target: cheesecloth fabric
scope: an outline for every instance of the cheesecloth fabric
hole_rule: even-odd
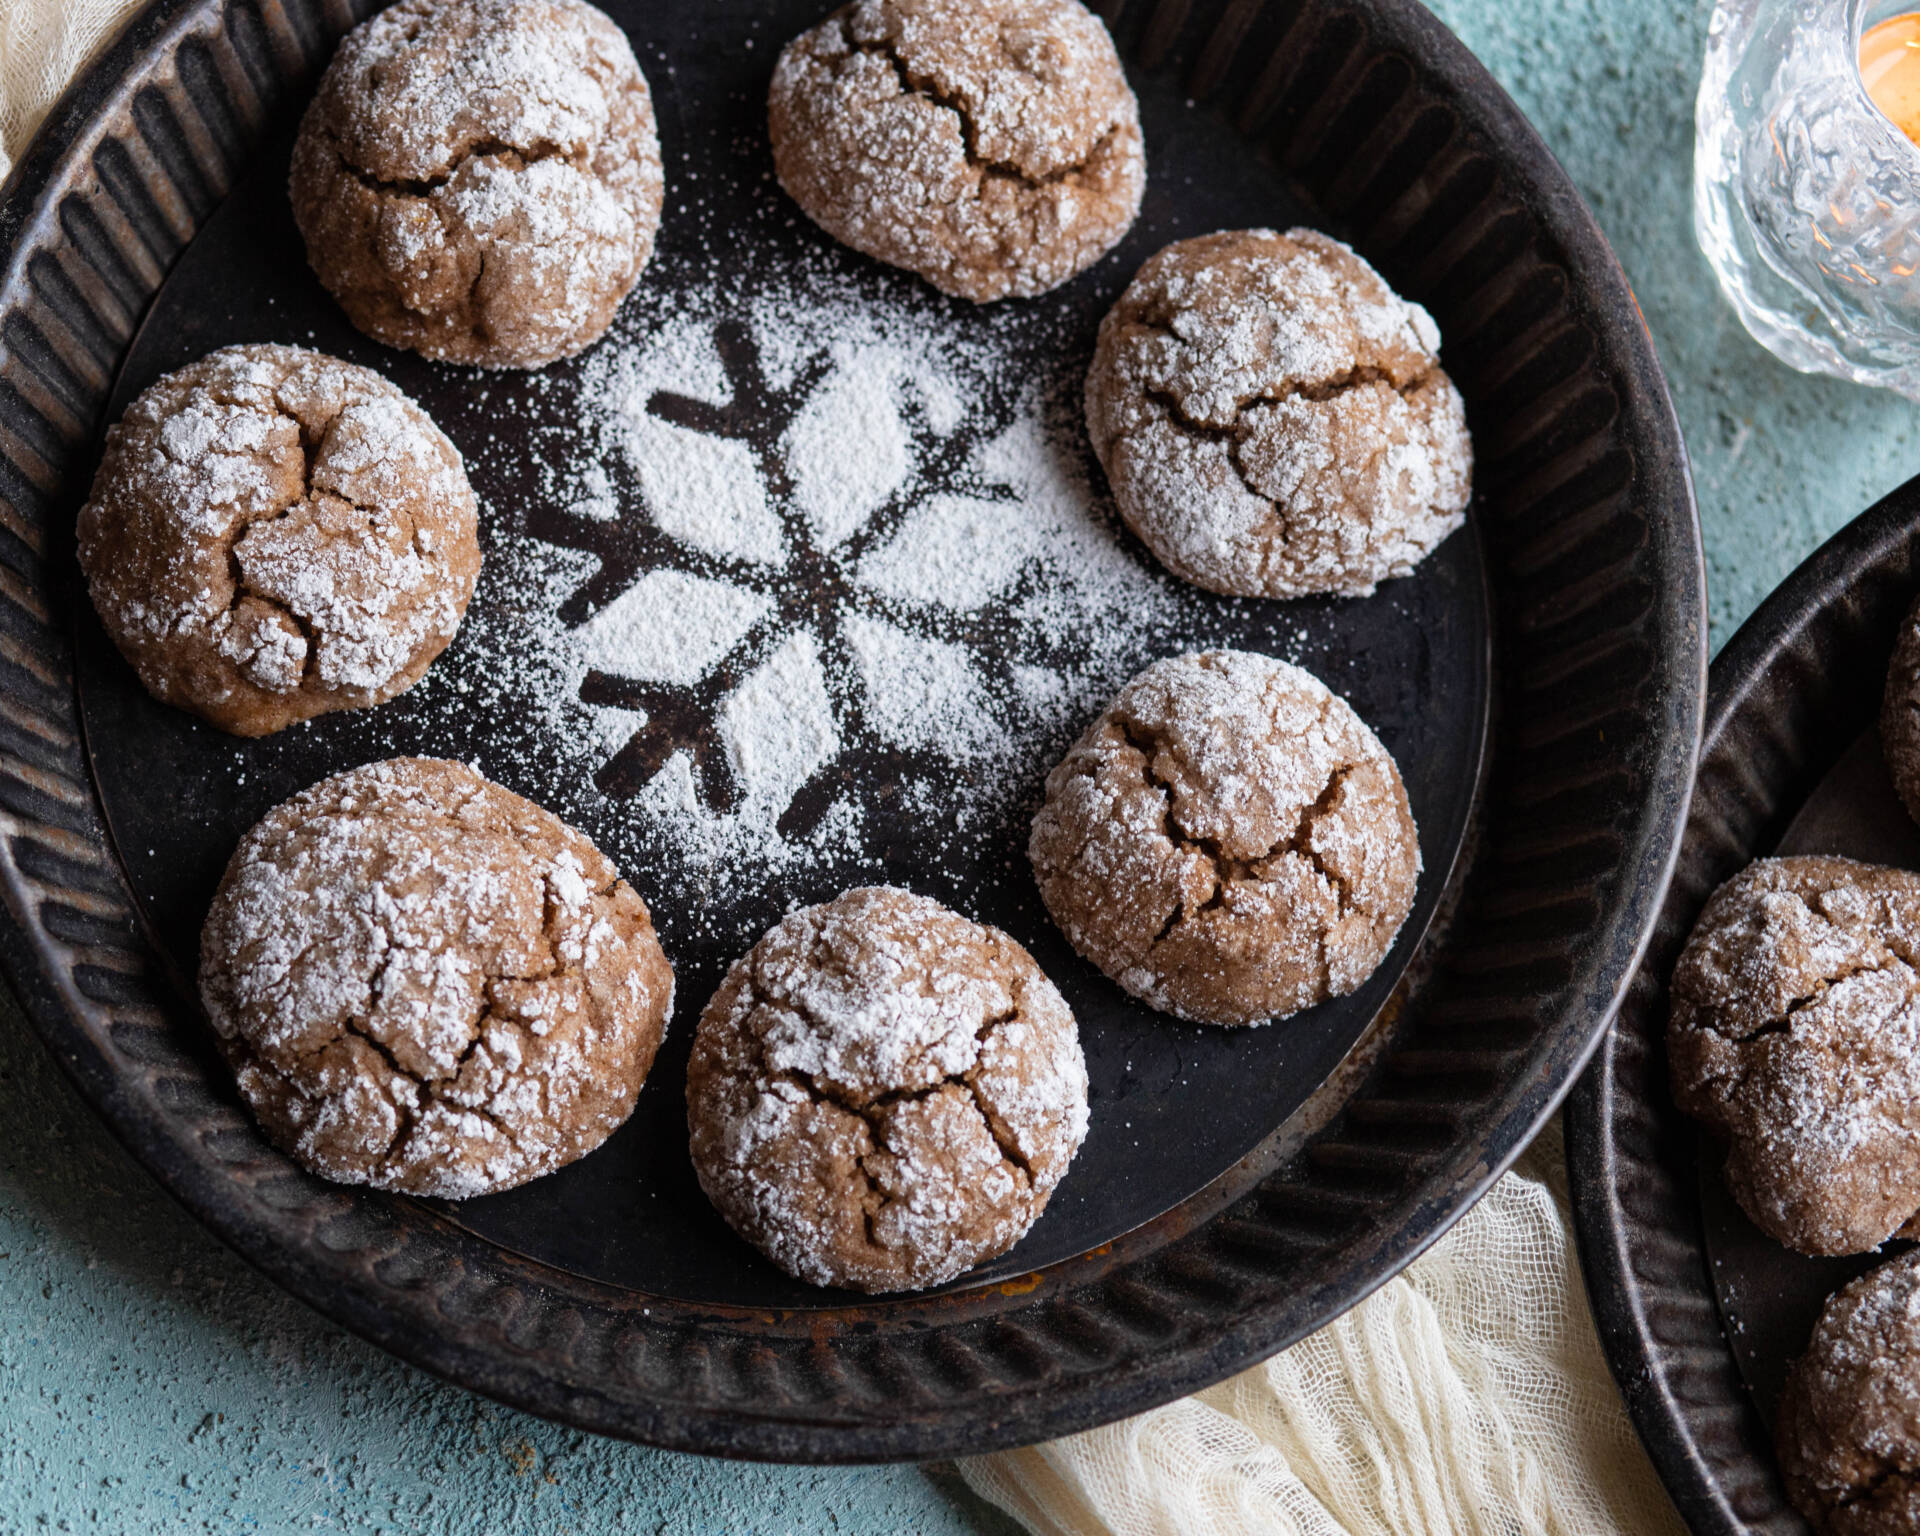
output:
[[[1684,1531],[1638,1444],[1601,1356],[1572,1244],[1560,1134],[1555,1126],[1430,1253],[1338,1321],[1262,1365],[1203,1393],[1117,1424],[1036,1447],[962,1462],[967,1483],[1041,1536],[1611,1536],[1666,1536]],[[0,178],[66,85],[136,7],[139,0],[0,0]]]
[[[76,73],[138,7],[138,0],[0,0],[0,181],[4,179],[44,116]]]
[[[1561,1133],[1555,1121],[1490,1193],[1421,1259],[1343,1317],[1263,1364],[1202,1393],[1119,1423],[1035,1447],[964,1461],[959,1468],[970,1486],[1041,1536],[1591,1536],[1676,1536],[1685,1531],[1636,1438],[1602,1356],[1574,1250]]]

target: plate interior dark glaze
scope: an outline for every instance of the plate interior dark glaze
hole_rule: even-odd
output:
[[[1827,1295],[1886,1255],[1823,1260],[1797,1256],[1755,1230],[1724,1191],[1720,1155],[1672,1105],[1665,1073],[1666,980],[1710,892],[1752,859],[1771,853],[1831,852],[1920,868],[1920,836],[1887,783],[1874,724],[1897,625],[1920,587],[1920,482],[1911,482],[1857,519],[1802,565],[1754,614],[1713,663],[1699,778],[1678,867],[1645,961],[1593,1064],[1568,1100],[1568,1150],[1581,1252],[1603,1343],[1631,1413],[1681,1512],[1697,1533],[1804,1532],[1808,1527],[1784,1500],[1771,1448],[1770,1423],[1787,1367],[1802,1350]]]
[[[60,108],[0,199],[0,874],[13,918],[0,947],[36,1025],[134,1152],[214,1230],[298,1293],[386,1347],[473,1388],[586,1427],[709,1452],[822,1461],[958,1454],[1079,1429],[1219,1379],[1347,1307],[1435,1238],[1522,1146],[1589,1052],[1645,938],[1687,799],[1702,689],[1702,576],[1684,460],[1652,352],[1611,254],[1541,144],[1456,40],[1406,0],[1106,6],[1146,114],[1154,190],[1119,256],[1048,300],[971,312],[832,248],[767,187],[759,109],[775,43],[814,14],[801,6],[614,7],[653,82],[674,189],[659,256],[622,324],[665,335],[695,293],[740,297],[746,315],[699,312],[743,412],[717,419],[684,389],[665,409],[760,456],[818,379],[768,343],[752,305],[832,287],[837,345],[876,310],[905,313],[930,351],[967,326],[1002,338],[958,417],[923,400],[905,412],[927,484],[993,496],[962,467],[1027,412],[1070,411],[1097,318],[1139,257],[1165,240],[1224,224],[1304,219],[1344,235],[1438,318],[1476,438],[1473,521],[1412,577],[1357,603],[1226,604],[1174,590],[1097,515],[1141,599],[1128,630],[1010,631],[1055,591],[1031,572],[938,636],[996,675],[1014,658],[1081,675],[1086,699],[1026,743],[1044,766],[1111,685],[1166,648],[1227,641],[1300,659],[1356,704],[1406,768],[1427,858],[1418,914],[1372,989],[1282,1029],[1223,1035],[1145,1019],[1064,951],[1035,907],[1018,837],[1038,782],[1004,796],[979,763],[863,741],[857,703],[837,724],[848,749],[788,789],[780,835],[824,853],[766,884],[675,885],[670,847],[631,809],[700,716],[603,670],[526,697],[489,673],[503,621],[528,608],[579,627],[669,558],[639,519],[584,516],[574,483],[580,424],[605,402],[593,355],[530,380],[443,370],[372,347],[345,328],[302,271],[277,180],[292,120],[348,15],[344,7],[165,0],[145,13]],[[897,878],[1010,928],[1062,982],[1081,1017],[1099,1088],[1094,1135],[1041,1226],[1002,1267],[939,1295],[866,1301],[791,1288],[730,1239],[689,1186],[676,1098],[687,1013],[630,1129],[568,1174],[459,1210],[339,1189],[308,1178],[262,1143],[211,1056],[186,976],[206,895],[238,832],[284,793],[335,767],[414,749],[461,753],[589,829],[657,903],[690,1009],[766,920],[855,879]],[[426,403],[465,451],[484,502],[489,576],[460,639],[413,694],[385,708],[241,747],[145,700],[85,613],[70,564],[71,523],[112,410],[157,373],[226,340],[307,341],[374,364]],[[813,546],[788,579],[753,588],[779,621],[685,685],[709,707],[803,623],[827,655],[845,636],[846,569]],[[582,775],[534,718],[553,699],[665,720],[664,739],[631,724]],[[919,786],[923,810],[842,827],[833,807]],[[530,580],[515,551],[558,550],[567,581]],[[717,812],[755,793],[723,772],[697,784]],[[602,453],[607,497],[632,501],[631,464]],[[876,548],[908,508],[896,497],[868,525]],[[678,550],[676,570],[747,584]],[[997,809],[968,826],[939,813],[985,800]],[[809,529],[788,515],[778,534],[800,552]],[[1089,474],[1077,447],[1045,472]]]
[[[1230,130],[1188,108],[1174,79],[1142,82],[1156,188],[1119,254],[1056,295],[996,310],[930,297],[917,278],[878,266],[818,234],[774,187],[764,132],[765,50],[684,48],[660,7],[615,7],[659,93],[675,191],[654,258],[612,337],[581,359],[533,373],[448,368],[380,347],[356,333],[309,272],[284,190],[290,139],[275,138],[173,266],[128,354],[106,418],[159,375],[230,342],[291,338],[381,370],[421,403],[462,450],[480,499],[486,567],[460,636],[419,687],[379,710],[332,716],[264,741],[239,742],[151,699],[78,602],[81,711],[98,793],[143,919],[184,983],[179,1007],[191,1012],[200,920],[238,836],[270,807],[331,772],[396,755],[466,760],[587,831],[647,900],[677,976],[677,1013],[634,1116],[602,1151],[520,1190],[440,1208],[478,1235],[610,1284],[697,1302],[790,1308],[840,1306],[847,1299],[786,1277],[731,1234],[698,1189],[688,1159],[682,1072],[699,1012],[731,962],[784,912],[860,884],[900,884],[1003,928],[1028,947],[1074,1008],[1088,1059],[1092,1120],[1087,1144],[1030,1236],[956,1286],[1019,1275],[1111,1241],[1229,1173],[1316,1089],[1394,992],[1445,890],[1476,799],[1490,700],[1488,611],[1477,541],[1470,527],[1370,599],[1234,603],[1170,578],[1091,495],[1063,515],[1077,520],[987,595],[924,600],[872,562],[905,554],[923,570],[943,552],[923,514],[958,499],[1005,507],[1035,526],[1047,512],[1018,502],[1030,464],[982,485],[982,449],[1009,432],[1039,433],[1064,497],[1100,483],[1075,407],[1100,318],[1142,259],[1175,234],[1317,217],[1271,165],[1210,177]],[[1108,693],[1153,658],[1216,646],[1287,655],[1344,695],[1403,765],[1426,865],[1413,910],[1387,960],[1362,989],[1268,1029],[1222,1030],[1179,1024],[1129,997],[1070,950],[1040,905],[1023,853],[1042,778]],[[716,554],[664,532],[625,442],[630,412],[646,403],[652,420],[693,419],[753,448],[784,547],[770,559]],[[863,384],[872,369],[898,391],[919,462],[861,526],[830,543],[796,479],[795,423]],[[585,625],[670,571],[768,609],[762,622],[691,684],[647,686],[591,665]],[[817,648],[840,749],[764,808],[726,809],[754,796],[711,725],[801,642]],[[969,705],[957,754],[875,726],[861,647],[877,632],[966,657]],[[939,432],[915,399],[965,362],[902,364],[890,340],[853,332],[897,317],[958,350],[987,347],[971,406]],[[706,7],[709,37],[785,36],[816,12],[803,0],[771,13],[763,3]],[[722,409],[652,383],[679,368],[695,389],[708,338],[732,389]],[[693,753],[701,812],[653,810],[672,753]],[[790,386],[767,385],[769,343],[801,353]],[[576,513],[580,482],[606,486],[619,518]],[[1055,692],[1033,707],[1009,680],[1020,667],[1040,673]],[[710,851],[707,838],[759,815],[746,847]],[[1068,594],[1076,564],[1123,569]],[[646,441],[651,470],[680,443]],[[642,727],[595,704],[646,712]]]

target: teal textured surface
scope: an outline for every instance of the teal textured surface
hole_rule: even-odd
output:
[[[285,1298],[202,1232],[124,1155],[68,1086],[6,999],[0,1028],[0,1388],[0,1529],[172,1533],[263,1531],[598,1533],[996,1533],[1016,1528],[937,1470],[769,1468],[723,1464],[603,1441],[501,1409],[394,1362]],[[1789,373],[1748,338],[1720,299],[1690,237],[1692,102],[1709,7],[1661,0],[1438,0],[1437,9],[1513,93],[1588,197],[1634,283],[1667,370],[1693,457],[1705,535],[1716,646],[1781,577],[1834,529],[1920,468],[1913,407],[1901,399]]]

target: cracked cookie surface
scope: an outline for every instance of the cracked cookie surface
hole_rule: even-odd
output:
[[[1037,1219],[1086,1134],[1087,1076],[1075,1021],[1064,1000],[1023,948],[1005,934],[903,890],[873,886],[788,915],[735,964],[701,1016],[688,1071],[687,1099],[693,1161],[703,1188],[730,1225],[786,1272],[813,1283],[888,1292],[934,1286],[1011,1247]]]
[[[1913,1536],[1920,1531],[1920,1252],[1909,1252],[1861,1276],[1828,1299],[1806,1351],[1791,1369],[1778,1411],[1776,1441],[1789,1498],[1822,1536]]]
[[[788,45],[777,64],[770,89],[769,120],[777,177],[805,213],[836,239],[884,262],[916,272],[944,292],[979,302],[1045,293],[1091,265],[1122,237],[1136,216],[1145,184],[1145,158],[1136,102],[1105,28],[1078,0],[855,0]]]
[[[404,757],[335,775],[276,807],[243,838],[224,874],[203,931],[199,988],[243,1094],[272,1140],[312,1171],[335,1181],[461,1199],[513,1187],[586,1155],[625,1121],[651,1065],[670,1011],[674,981],[644,903],[588,839],[541,808],[454,762]]]
[[[290,195],[313,269],[357,327],[380,341],[447,361],[497,367],[533,367],[576,353],[602,335],[651,255],[665,195],[651,95],[623,32],[599,10],[578,0],[403,0],[352,30],[340,45],[303,119],[291,162]]]
[[[1869,1251],[1895,1233],[1908,1236],[1920,1203],[1920,875],[1832,856],[1757,860],[1716,890],[1702,912],[1672,975],[1668,1046],[1674,1099],[1683,1110],[1706,1123],[1728,1146],[1725,1175],[1731,1192],[1757,1226],[1801,1253],[1838,1254]]]
[[[149,386],[109,431],[102,461],[77,524],[78,557],[103,626],[151,693],[237,735],[259,736],[322,713],[378,704],[411,687],[452,639],[470,602],[480,563],[475,502],[459,453],[421,409],[378,373],[315,352],[275,344],[223,348]]]
[[[1879,723],[1883,757],[1892,783],[1911,816],[1920,822],[1920,600],[1903,619],[1889,666]]]
[[[1028,851],[1045,905],[1075,948],[1127,990],[1160,1010],[1197,1022],[1245,1026],[1279,1018],[1358,988],[1383,960],[1411,907],[1421,865],[1416,828],[1396,764],[1358,714],[1309,673],[1271,657],[1218,650],[1159,661],[1133,679],[1048,776],[1045,802],[1034,820]]]
[[[1310,229],[1229,231],[1176,242],[1149,259],[1103,321],[1085,390],[1088,430],[1124,520],[1170,570],[1187,581],[1229,595],[1289,597],[1312,593],[1369,594],[1380,580],[1405,575],[1463,521],[1470,494],[1472,451],[1461,398],[1438,362],[1439,332],[1425,310],[1402,299],[1350,248]]]

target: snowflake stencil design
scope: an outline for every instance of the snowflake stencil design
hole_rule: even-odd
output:
[[[608,529],[591,543],[601,568],[564,606],[582,665],[579,695],[611,753],[594,775],[601,792],[684,824],[690,817],[727,841],[819,839],[858,829],[862,799],[848,792],[846,753],[854,747],[895,779],[927,784],[929,763],[962,766],[1024,738],[1057,715],[1083,677],[1091,586],[1138,588],[1126,619],[1143,622],[1155,596],[1093,512],[1082,463],[1050,439],[1036,398],[1004,398],[991,350],[973,353],[949,336],[905,336],[846,312],[810,331],[761,309],[743,319],[675,320],[593,382],[609,460],[624,468],[623,485],[603,469],[584,478],[573,515]]]

